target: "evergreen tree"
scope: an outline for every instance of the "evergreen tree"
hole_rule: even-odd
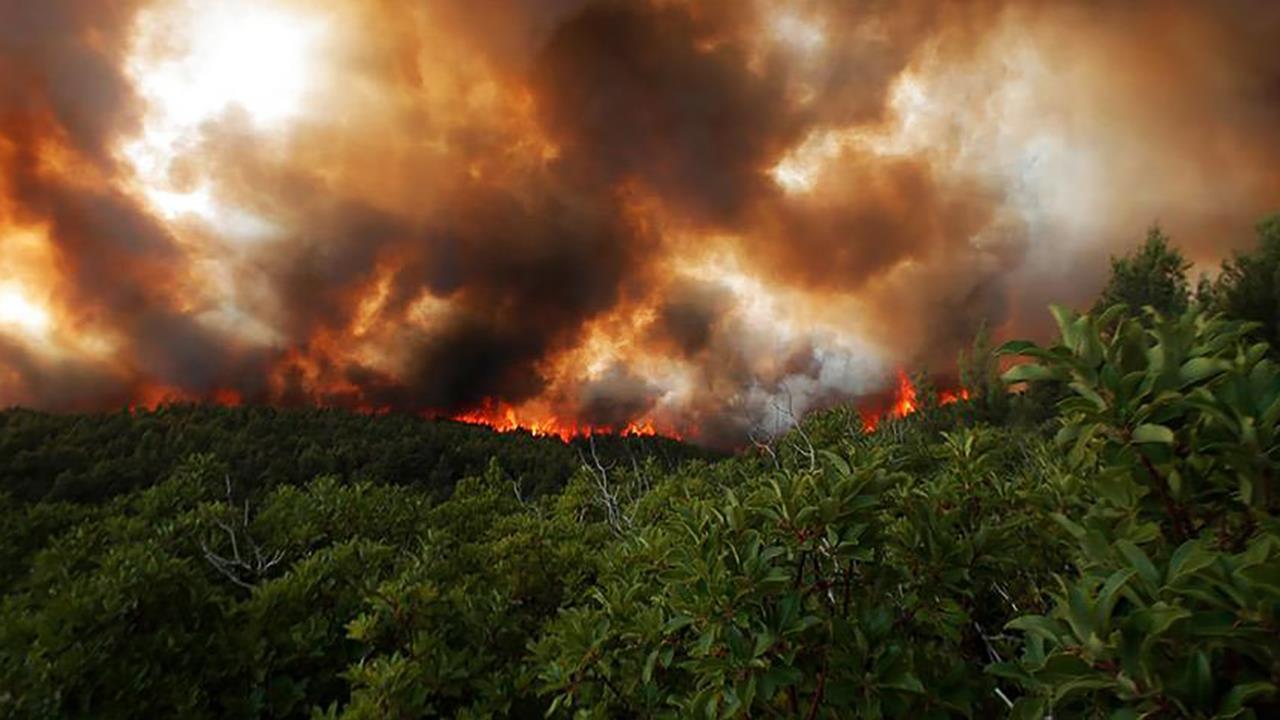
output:
[[[1131,315],[1141,314],[1142,309],[1149,306],[1165,315],[1182,314],[1190,304],[1190,291],[1186,272],[1192,266],[1179,251],[1171,245],[1169,238],[1157,224],[1148,230],[1144,244],[1132,254],[1111,260],[1111,278],[1093,307],[1096,313],[1114,305],[1125,305]]]
[[[961,384],[967,393],[971,406],[978,412],[981,419],[989,421],[999,421],[1005,418],[1009,409],[1009,395],[1002,382],[998,358],[992,345],[988,323],[984,320],[979,327],[969,350],[960,352],[958,362]]]
[[[1257,225],[1258,247],[1252,254],[1238,254],[1224,264],[1213,293],[1213,307],[1231,318],[1259,323],[1260,327],[1254,333],[1255,338],[1269,343],[1274,353],[1280,346],[1280,212],[1266,218]]]

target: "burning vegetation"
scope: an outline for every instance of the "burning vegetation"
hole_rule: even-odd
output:
[[[146,0],[53,0],[0,7],[0,406],[79,411],[182,401],[352,408],[450,417],[562,436],[596,432],[661,433],[722,446],[781,428],[808,410],[891,391],[898,366],[948,373],[955,353],[985,320],[1000,336],[1038,331],[1036,312],[1050,299],[1081,302],[1101,285],[1108,255],[1126,249],[1134,231],[1158,217],[1197,262],[1209,264],[1250,237],[1245,224],[1280,198],[1280,63],[1269,42],[1280,29],[1280,5],[1234,0],[1214,3],[936,2],[722,2],[718,0],[498,0],[481,9],[460,0],[426,3]],[[916,404],[899,379],[895,404],[867,417],[905,415]]]

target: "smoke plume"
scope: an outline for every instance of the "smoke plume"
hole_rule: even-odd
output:
[[[466,418],[552,431],[647,428],[726,446],[783,427],[808,409],[884,390],[903,366],[944,371],[983,321],[1003,335],[1040,331],[1047,301],[1085,302],[1104,282],[1107,256],[1127,251],[1157,220],[1202,268],[1248,243],[1255,218],[1280,204],[1280,5],[1257,2],[924,1],[528,0],[436,3],[148,0],[53,0],[0,4],[0,404],[63,410],[142,406],[173,400],[339,406]]]

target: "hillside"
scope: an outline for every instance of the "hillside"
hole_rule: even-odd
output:
[[[480,474],[494,457],[505,472],[521,479],[530,494],[562,489],[580,462],[580,454],[588,449],[585,437],[571,443],[518,431],[498,434],[485,427],[444,420],[429,420],[401,414],[363,414],[340,410],[172,405],[153,410],[91,415],[53,414],[14,409],[0,412],[0,490],[19,500],[77,501],[94,502],[151,485],[170,475],[180,462],[193,453],[210,453],[224,460],[239,482],[254,490],[304,483],[320,475],[414,486],[432,495],[447,496],[459,479]],[[686,458],[719,456],[711,452],[660,437],[621,437],[610,435],[596,437],[597,452],[611,460],[652,457],[668,467]]]
[[[782,436],[727,458],[658,438],[547,439],[455,423],[331,411],[179,406],[149,412],[75,416],[15,410],[0,414],[0,584],[0,716],[25,718],[751,717],[856,718],[895,717],[1275,717],[1280,679],[1280,367],[1266,338],[1276,319],[1258,315],[1232,274],[1191,298],[1179,259],[1133,275],[1130,258],[1120,260],[1106,301],[1090,314],[1054,307],[1058,334],[1047,346],[1016,340],[994,350],[981,335],[960,363],[964,396],[942,399],[922,382],[911,414],[887,414],[871,430],[855,407],[816,413]]]

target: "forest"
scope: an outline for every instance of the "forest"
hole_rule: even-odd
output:
[[[1227,260],[1214,278],[1189,279],[1190,264],[1158,227],[1133,254],[1113,259],[1110,282],[1091,308],[1051,308],[1059,332],[1045,343],[1017,340],[995,347],[982,332],[957,362],[968,399],[943,405],[920,375],[921,408],[867,431],[853,406],[812,413],[781,437],[726,455],[659,438],[598,436],[570,442],[446,421],[330,410],[180,406],[92,415],[56,415],[16,408],[0,414],[0,716],[18,718],[879,718],[1259,718],[1280,716],[1280,365],[1280,215],[1258,223],[1256,247]]]

